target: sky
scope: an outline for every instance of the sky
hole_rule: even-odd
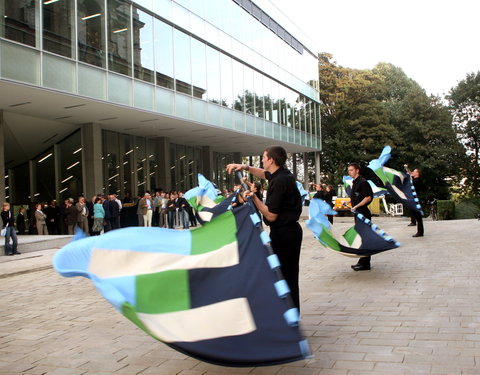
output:
[[[333,54],[333,59],[340,66],[359,69],[370,69],[380,62],[390,63],[400,68],[430,94],[443,96],[469,73],[480,71],[480,0],[270,0],[311,38],[317,48],[317,52],[327,52]]]

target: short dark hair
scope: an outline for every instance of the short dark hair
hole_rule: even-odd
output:
[[[287,159],[287,155],[286,151],[283,147],[279,146],[270,146],[265,149],[266,155],[268,158],[272,158],[277,166],[281,166],[280,167],[285,165]]]
[[[353,166],[356,170],[360,170],[360,167],[358,163],[352,162],[353,163],[348,163],[347,168],[351,166]]]

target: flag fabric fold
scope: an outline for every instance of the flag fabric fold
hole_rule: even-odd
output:
[[[214,184],[199,173],[198,176],[198,186],[187,191],[184,196],[188,203],[193,208],[198,221],[201,224],[208,222],[231,208],[231,204],[236,200],[236,193],[231,195],[227,198],[217,193],[217,189]]]
[[[338,238],[332,233],[330,224],[325,215],[329,215],[336,214],[327,203],[320,199],[313,199],[309,206],[309,218],[306,222],[307,227],[312,231],[314,235],[324,247],[326,247],[343,255],[355,257],[360,257],[372,255],[399,247],[401,245],[376,225],[359,213],[354,213],[357,219],[354,226],[346,231],[342,237]]]
[[[269,237],[258,227],[260,220],[249,203],[233,210],[227,210],[202,226],[193,230],[181,230],[147,227],[133,227],[111,231],[103,235],[83,238],[73,241],[54,255],[53,264],[56,271],[65,277],[82,276],[90,279],[101,293],[118,311],[152,337],[165,343],[175,349],[201,360],[216,364],[230,366],[255,366],[270,365],[299,360],[309,356],[308,344],[301,336],[298,325],[298,311],[287,304],[288,288],[280,288],[285,282],[279,279],[276,272],[280,263],[266,251]]]
[[[386,195],[389,194],[387,189],[378,187],[373,181],[369,180],[367,180],[371,187],[373,192],[373,196],[376,197],[381,197]],[[353,178],[349,176],[343,176],[343,182],[346,194],[350,197],[352,188],[353,182]]]
[[[391,196],[398,202],[403,204],[410,209],[423,215],[420,203],[416,192],[410,177],[408,174],[386,167],[385,166],[386,162],[391,158],[391,147],[386,145],[378,159],[374,159],[367,165],[381,180]]]

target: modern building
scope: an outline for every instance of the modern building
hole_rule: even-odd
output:
[[[123,197],[128,190],[133,195],[146,190],[163,189],[188,189],[195,185],[197,173],[201,172],[220,186],[231,185],[231,176],[225,176],[225,165],[244,156],[261,154],[267,145],[281,144],[291,153],[320,151],[320,127],[317,56],[308,38],[278,9],[268,0],[0,0],[0,168],[5,169],[5,179],[0,179],[0,200],[18,204],[86,195],[115,192]]]

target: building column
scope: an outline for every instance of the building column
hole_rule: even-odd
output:
[[[213,152],[210,146],[202,146],[202,153],[203,169],[204,175],[208,180],[213,181],[214,163],[213,156]]]
[[[233,162],[238,164],[242,164],[242,156],[240,152],[234,152],[233,155]]]
[[[297,160],[296,153],[292,153],[292,173],[295,179],[296,181],[297,179],[298,174],[297,171]]]
[[[61,190],[61,175],[60,152],[60,148],[59,144],[55,144],[54,147],[54,158],[55,180],[55,198],[56,202],[60,203],[60,195],[59,191]],[[86,198],[89,199],[89,197]]]
[[[103,191],[104,184],[103,173],[102,148],[102,132],[99,124],[91,123],[81,125],[82,162],[82,169],[83,191],[84,196],[88,198]],[[109,192],[105,191],[105,195]]]
[[[169,191],[172,189],[172,185],[170,175],[171,160],[170,159],[170,139],[167,137],[159,137],[156,139],[157,155],[157,167],[156,171],[157,173],[157,177],[158,187],[163,189],[165,191]]]
[[[4,133],[5,123],[3,117],[3,111],[0,111],[0,173],[1,171],[0,180],[0,201],[1,203],[5,202],[6,193],[5,186],[5,177],[4,179],[5,173],[5,147],[4,140],[5,138]]]
[[[305,190],[309,191],[309,187],[308,166],[308,153],[304,151],[303,156],[304,178],[303,185]]]
[[[321,182],[321,173],[320,169],[321,163],[321,156],[320,152],[315,152],[315,182],[316,184],[320,184]]]

